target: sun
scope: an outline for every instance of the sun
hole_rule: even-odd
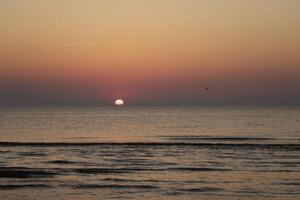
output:
[[[115,101],[115,105],[120,106],[124,104],[124,101],[122,99],[118,99],[116,100]]]

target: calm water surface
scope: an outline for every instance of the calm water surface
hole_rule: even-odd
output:
[[[0,199],[55,199],[59,200],[80,199],[299,199],[300,193],[300,107],[294,107],[185,107],[126,108],[76,107],[61,108],[37,107],[1,107],[0,112]]]

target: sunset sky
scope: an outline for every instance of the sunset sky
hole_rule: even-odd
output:
[[[127,105],[275,105],[300,105],[300,0],[294,0],[125,0],[0,0],[0,105],[111,105],[116,98],[123,98]],[[209,87],[207,92],[204,87]]]

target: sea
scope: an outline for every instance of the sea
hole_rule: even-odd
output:
[[[276,199],[281,200],[300,199],[300,107],[134,107],[118,106],[120,107],[0,107],[0,200],[51,200],[142,199],[182,199],[187,200],[210,199],[214,200],[229,199]]]

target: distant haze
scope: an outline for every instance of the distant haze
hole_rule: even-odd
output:
[[[26,0],[1,0],[0,8],[0,105],[113,105],[116,98],[124,99],[126,105],[252,105],[300,105],[300,0],[292,0],[154,0],[150,1],[136,0]]]

